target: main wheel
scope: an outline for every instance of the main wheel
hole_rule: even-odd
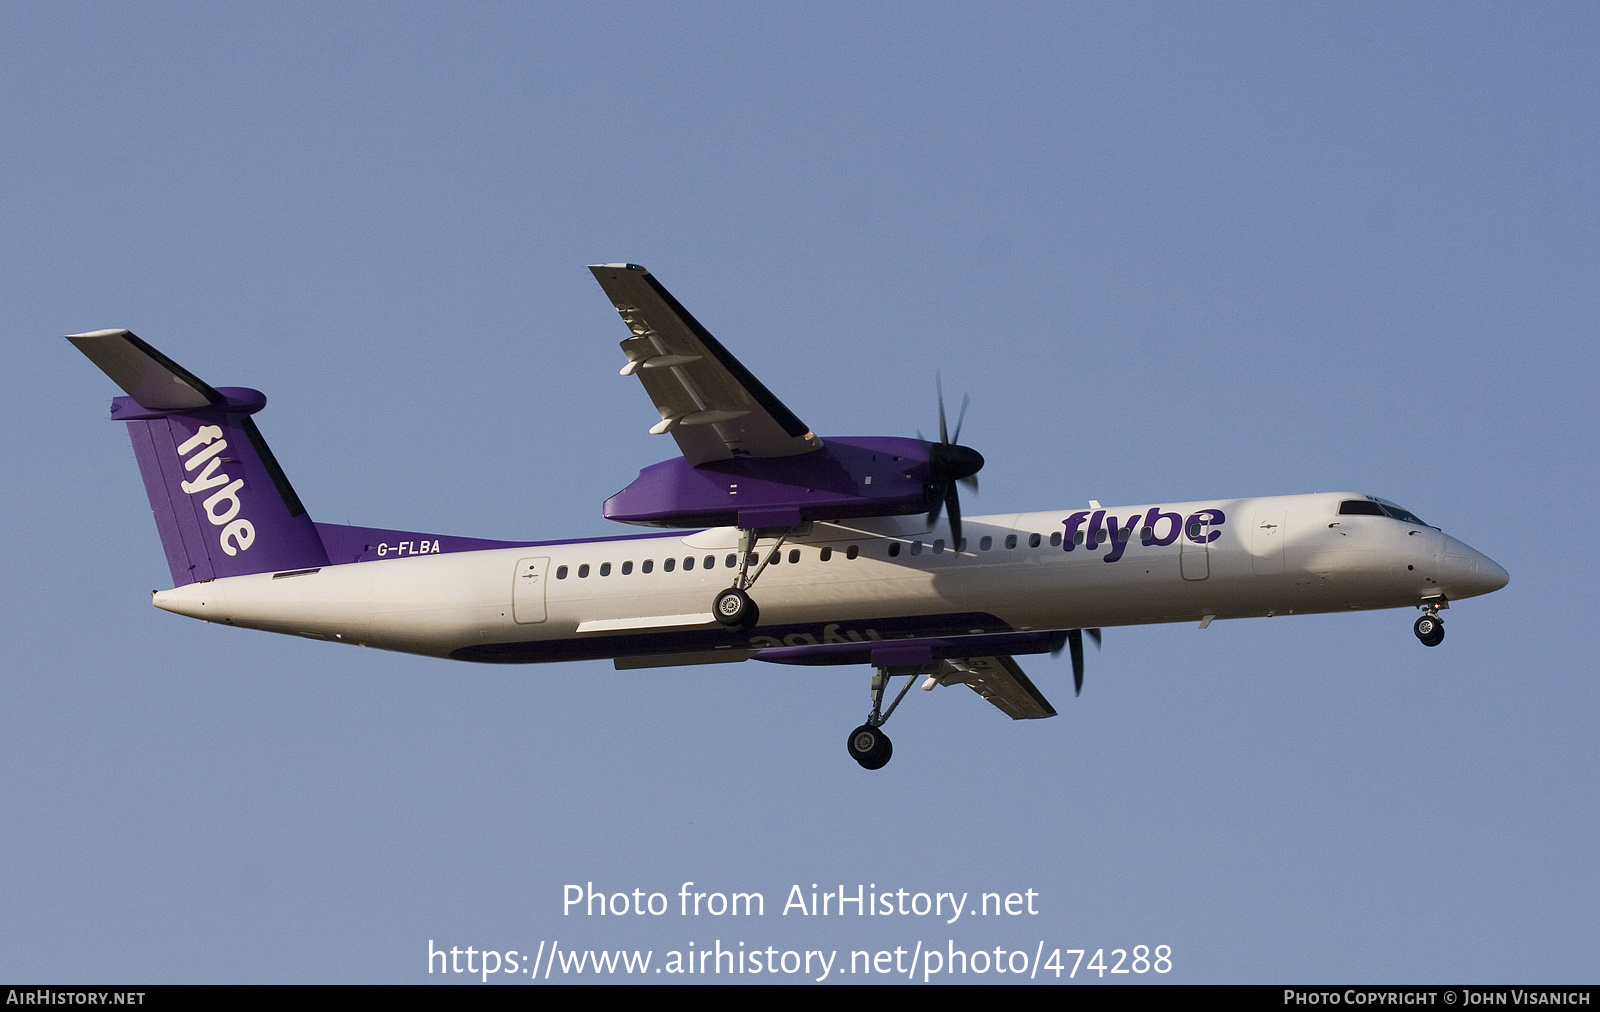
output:
[[[1425,614],[1418,619],[1414,625],[1414,632],[1418,639],[1425,645],[1431,647],[1439,645],[1444,637],[1444,628],[1442,622],[1437,615]]]
[[[727,588],[719,593],[714,600],[713,612],[718,622],[732,629],[747,630],[756,626],[759,614],[757,606],[743,590],[736,588]]]
[[[862,724],[851,732],[847,740],[847,751],[864,769],[875,770],[881,768],[888,763],[892,755],[892,744],[889,738],[880,728]]]

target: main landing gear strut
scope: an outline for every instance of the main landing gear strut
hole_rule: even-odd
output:
[[[1414,633],[1423,644],[1430,647],[1438,646],[1443,641],[1445,633],[1444,626],[1437,612],[1448,607],[1448,602],[1443,597],[1428,601],[1424,606],[1424,613],[1414,624]]]
[[[759,532],[753,528],[740,531],[738,572],[733,586],[717,593],[711,610],[717,621],[724,626],[739,632],[750,632],[759,623],[759,609],[748,593],[767,566],[777,558],[790,532],[785,531],[754,572],[750,573],[750,564],[755,555],[755,547]]]
[[[851,757],[867,770],[881,769],[892,757],[892,743],[882,728],[923,670],[917,667],[906,668],[875,668],[871,682],[872,710],[864,724],[851,731],[847,739],[847,749]],[[907,681],[890,705],[887,711],[882,711],[882,701],[890,676],[908,674]]]

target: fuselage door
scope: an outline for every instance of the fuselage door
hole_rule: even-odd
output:
[[[1253,572],[1259,576],[1285,573],[1285,559],[1284,555],[1286,506],[1275,506],[1258,509],[1255,514],[1255,522],[1251,535],[1251,549]]]
[[[1206,580],[1209,574],[1208,545],[1213,529],[1211,523],[1201,520],[1190,520],[1180,540],[1180,569],[1183,579],[1193,581]]]
[[[549,557],[520,559],[516,564],[513,591],[513,616],[516,622],[522,624],[540,623],[546,621],[546,585]]]

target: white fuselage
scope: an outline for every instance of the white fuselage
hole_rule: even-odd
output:
[[[760,605],[760,626],[743,636],[716,625],[710,610],[714,595],[735,581],[739,532],[732,528],[367,561],[290,574],[257,574],[193,584],[154,595],[155,606],[208,621],[440,657],[508,662],[734,652],[730,660],[760,648],[855,640],[1082,628],[1410,606],[1486,593],[1506,584],[1506,572],[1482,554],[1435,529],[1387,517],[1339,515],[1339,503],[1364,495],[1324,494],[970,517],[964,521],[965,551],[953,551],[943,522],[930,531],[920,516],[816,523],[781,546],[781,561],[768,565],[749,594]],[[1120,545],[1104,531],[1113,518],[1127,537]],[[766,560],[776,539],[764,538],[756,551]]]

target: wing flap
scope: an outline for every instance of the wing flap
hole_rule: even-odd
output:
[[[620,343],[627,360],[620,373],[639,377],[661,418],[650,430],[654,434],[671,433],[691,465],[731,458],[736,451],[757,457],[780,457],[805,453],[821,447],[821,440],[703,327],[648,271],[635,265],[615,264],[589,267],[633,335]]]
[[[936,678],[941,685],[965,684],[1012,719],[1037,719],[1055,716],[1057,712],[1009,654],[992,656],[945,660]]]

